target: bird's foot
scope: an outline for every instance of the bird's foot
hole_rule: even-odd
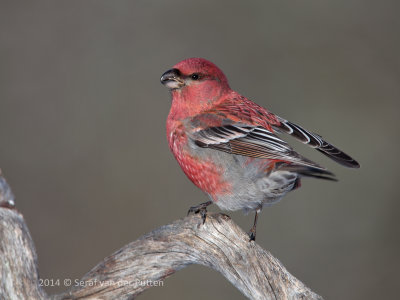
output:
[[[250,238],[249,242],[254,241],[255,241],[256,237],[256,229],[258,217],[259,212],[261,211],[262,207],[260,207],[256,210],[255,214],[254,223],[252,227],[249,232],[249,238]]]
[[[255,227],[252,227],[249,232],[248,234],[249,236],[249,242],[254,241],[255,241],[256,237],[256,231]]]
[[[206,219],[207,213],[207,206],[211,205],[212,203],[212,201],[209,201],[202,203],[196,206],[193,206],[189,208],[187,215],[188,215],[191,213],[198,214],[199,212],[202,218],[203,222],[204,225]]]

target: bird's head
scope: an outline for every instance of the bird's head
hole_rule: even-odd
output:
[[[192,102],[193,105],[205,102],[213,102],[219,98],[224,93],[230,89],[226,78],[222,71],[215,65],[213,63],[202,58],[189,58],[178,63],[171,69],[166,71],[161,77],[161,83],[171,90],[173,98],[180,98]]]

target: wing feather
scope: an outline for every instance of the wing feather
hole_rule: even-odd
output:
[[[309,145],[338,163],[344,166],[352,168],[359,168],[360,166],[358,162],[348,155],[336,147],[331,144],[327,142],[318,134],[312,133],[301,127],[282,118],[278,117],[280,124],[278,125],[273,125],[273,127],[277,129],[278,132],[284,132],[291,135],[299,140],[305,144]]]
[[[217,127],[212,127],[198,131],[193,134],[193,138],[198,146],[205,148],[210,148],[233,154],[246,156],[255,158],[281,160],[323,170],[326,169],[300,155],[291,148],[287,143],[265,128],[258,126],[253,126],[236,124]]]

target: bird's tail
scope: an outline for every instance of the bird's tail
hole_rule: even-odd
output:
[[[277,169],[282,170],[284,170],[297,173],[301,176],[327,180],[334,181],[338,181],[333,173],[327,170],[312,167],[308,166],[293,164],[287,164],[285,163],[277,167]]]

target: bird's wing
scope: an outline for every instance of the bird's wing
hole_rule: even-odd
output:
[[[348,155],[331,144],[327,142],[318,134],[312,133],[301,127],[284,119],[277,116],[279,123],[271,126],[278,131],[276,132],[284,132],[291,135],[302,142],[316,149],[333,160],[342,165],[347,167],[354,168],[359,168],[360,166],[358,162]]]
[[[280,161],[289,162],[322,170],[326,169],[300,155],[295,151],[284,141],[279,138],[272,132],[262,127],[236,123],[222,126],[210,127],[192,132],[191,137],[199,147],[208,148],[226,152],[232,154],[240,155],[254,158],[269,159]]]
[[[247,125],[247,123],[260,126],[272,132],[280,133],[283,132],[291,135],[302,142],[316,149],[341,165],[352,168],[359,168],[360,166],[358,162],[348,155],[339,149],[323,139],[320,135],[311,132],[268,111],[264,108],[244,97],[236,94],[223,101],[215,110],[215,112],[224,114],[226,118],[237,122],[244,121]]]

